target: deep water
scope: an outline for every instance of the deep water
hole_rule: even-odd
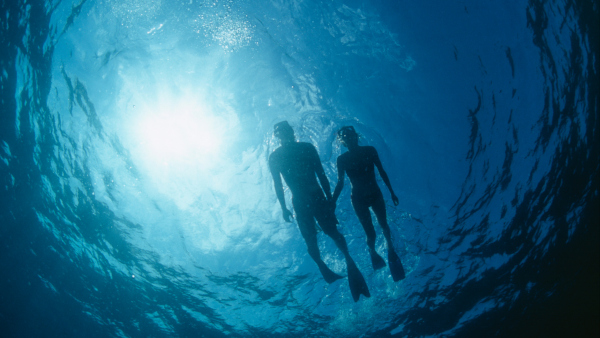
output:
[[[450,1],[186,0],[6,0],[1,2],[0,83],[0,337],[596,337],[599,330],[599,146],[599,2],[580,0]],[[407,279],[394,283],[388,269],[372,270],[364,233],[351,207],[349,185],[342,193],[337,210],[339,228],[369,286],[372,297],[353,302],[346,278],[327,285],[309,255],[296,223],[284,223],[267,165],[268,156],[279,144],[271,132],[274,124],[288,119],[300,140],[316,146],[332,186],[337,181],[336,158],[345,151],[334,135],[341,126],[353,125],[361,135],[360,143],[376,147],[401,203],[395,208],[381,180],[395,247],[406,269]],[[346,275],[344,259],[326,235],[318,234],[324,260],[336,272]],[[377,251],[385,257],[386,247],[378,225]]]

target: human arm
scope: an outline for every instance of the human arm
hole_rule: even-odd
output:
[[[373,155],[373,161],[378,170],[381,177],[384,182],[390,191],[392,200],[396,207],[399,203],[398,197],[396,196],[394,192],[387,174],[383,168],[377,152],[375,148],[372,148]]]
[[[331,189],[329,181],[325,174],[323,167],[316,151],[313,146],[313,155],[311,156],[311,160],[313,164],[314,169],[321,186],[328,200],[332,201]]]
[[[333,196],[333,200],[334,204],[336,203],[342,190],[343,190],[344,185],[345,173],[345,168],[344,161],[341,161],[339,156],[337,160],[338,179],[334,192]]]
[[[287,209],[285,199],[281,177],[280,172],[271,157],[269,160],[269,167],[271,174],[273,178],[275,191],[282,210],[284,220],[287,222],[291,222],[291,218],[293,217],[292,213]]]

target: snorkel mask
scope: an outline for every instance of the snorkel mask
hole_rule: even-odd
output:
[[[356,137],[358,135],[357,134],[353,126],[344,126],[337,132],[338,136],[337,136],[340,141],[343,141],[352,136]]]

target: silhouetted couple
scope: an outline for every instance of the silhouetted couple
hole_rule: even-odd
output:
[[[345,174],[349,177],[352,185],[351,198],[354,209],[367,235],[367,242],[374,270],[385,267],[385,260],[375,252],[375,240],[376,236],[369,209],[372,208],[383,231],[388,249],[388,261],[393,279],[397,281],[406,277],[400,261],[394,250],[386,217],[385,201],[375,179],[374,167],[376,166],[383,180],[390,191],[394,204],[398,205],[398,199],[394,193],[387,175],[383,169],[376,150],[372,146],[358,146],[358,136],[353,127],[343,127],[338,133],[338,139],[350,150],[337,158],[338,182],[333,195],[315,147],[309,143],[297,142],[293,130],[286,120],[275,125],[274,135],[281,140],[281,146],[270,155],[269,166],[274,182],[276,194],[282,209],[284,221],[291,222],[292,213],[286,207],[281,175],[292,192],[293,197],[292,202],[300,231],[306,243],[309,255],[316,263],[326,282],[331,283],[343,277],[331,271],[321,259],[317,241],[316,219],[324,233],[331,237],[345,257],[347,267],[349,284],[354,301],[358,301],[361,294],[371,297],[366,282],[349,253],[345,239],[337,228],[338,221],[335,215],[336,202],[343,188]]]

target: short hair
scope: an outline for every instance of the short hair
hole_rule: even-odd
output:
[[[283,133],[288,132],[292,132],[293,134],[293,130],[292,128],[287,121],[283,121],[274,125],[274,134],[277,138],[283,131]]]

